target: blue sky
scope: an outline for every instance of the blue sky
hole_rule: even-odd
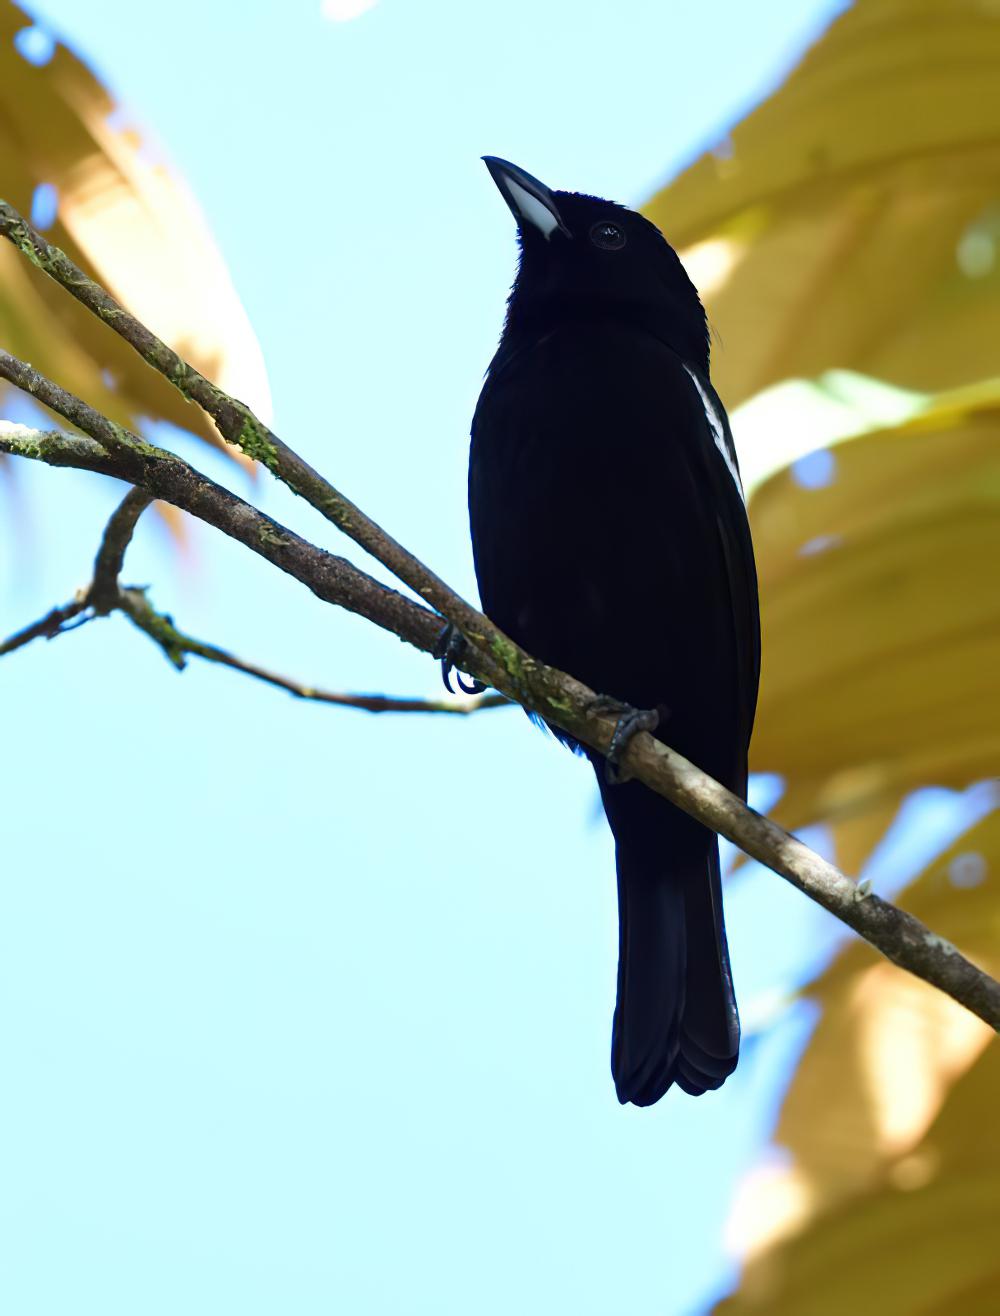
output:
[[[720,1237],[732,1187],[766,1139],[789,1068],[809,1031],[808,1013],[791,1009],[747,1044],[741,1067],[720,1093],[695,1102],[676,1092],[648,1112],[617,1106],[608,1068],[616,947],[613,853],[587,769],[510,712],[469,720],[373,717],[305,704],[201,665],[178,677],[144,639],[117,618],[3,661],[5,839],[0,954],[6,1056],[0,1297],[10,1313],[80,1313],[576,1313],[697,1311],[734,1277]],[[638,203],[773,85],[834,8],[830,3],[704,4],[382,2],[349,24],[323,20],[318,1],[221,5],[175,0],[166,14],[123,1],[52,0],[32,6],[115,88],[194,189],[265,349],[279,433],[455,586],[475,596],[464,499],[468,421],[495,342],[514,262],[513,224],[478,157],[502,154],[552,183]],[[333,688],[437,693],[434,664],[314,599],[239,548],[199,527],[181,558],[152,519],[142,524],[125,571],[186,629],[272,667]],[[86,476],[23,468],[0,491],[9,533],[0,564],[0,631],[12,631],[82,584],[116,489]],[[731,884],[727,905],[737,985],[744,1005],[788,989],[830,951],[831,921],[777,879],[749,868]],[[312,511],[265,481],[252,496],[315,540],[356,556]],[[182,451],[245,493],[242,479],[192,441]]]

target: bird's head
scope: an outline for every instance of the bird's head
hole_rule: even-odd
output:
[[[552,190],[518,166],[489,155],[483,160],[518,224],[521,258],[508,307],[507,332],[534,331],[557,319],[614,316],[641,325],[668,342],[683,359],[707,372],[709,352],[708,324],[697,291],[675,252],[657,228],[641,215],[615,203],[587,195]]]

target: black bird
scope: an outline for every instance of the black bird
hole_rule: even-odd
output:
[[[698,294],[676,254],[654,225],[633,211],[596,197],[551,190],[523,170],[496,157],[484,161],[519,225],[520,261],[498,350],[489,368],[472,424],[469,497],[475,565],[485,614],[529,652],[624,705],[660,711],[659,736],[743,798],[758,684],[759,628],[755,566],[737,461],[726,413],[709,379],[709,328]],[[638,782],[612,784],[613,770],[597,752],[585,750],[596,770],[604,808],[616,841],[620,925],[617,998],[612,1039],[612,1070],[620,1102],[655,1103],[673,1083],[695,1096],[720,1086],[738,1062],[739,1026],[724,928],[717,837]]]

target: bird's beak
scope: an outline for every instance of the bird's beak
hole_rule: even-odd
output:
[[[484,156],[483,159],[495,183],[522,229],[529,224],[549,240],[557,229],[568,237],[572,235],[560,216],[552,191],[537,179],[519,167],[498,157]]]

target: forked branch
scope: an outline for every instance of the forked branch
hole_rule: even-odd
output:
[[[170,616],[153,608],[146,588],[122,585],[119,579],[125,554],[140,515],[154,501],[146,491],[133,487],[115,510],[105,529],[95,561],[93,581],[68,604],[52,609],[44,617],[0,643],[0,657],[38,638],[52,639],[93,619],[120,612],[157,644],[173,667],[183,670],[190,655],[229,668],[284,691],[300,699],[376,713],[424,713],[465,715],[511,705],[503,695],[494,694],[479,698],[456,696],[435,699],[397,697],[378,694],[336,692],[307,684],[242,659],[219,646],[195,638],[181,631]]]

